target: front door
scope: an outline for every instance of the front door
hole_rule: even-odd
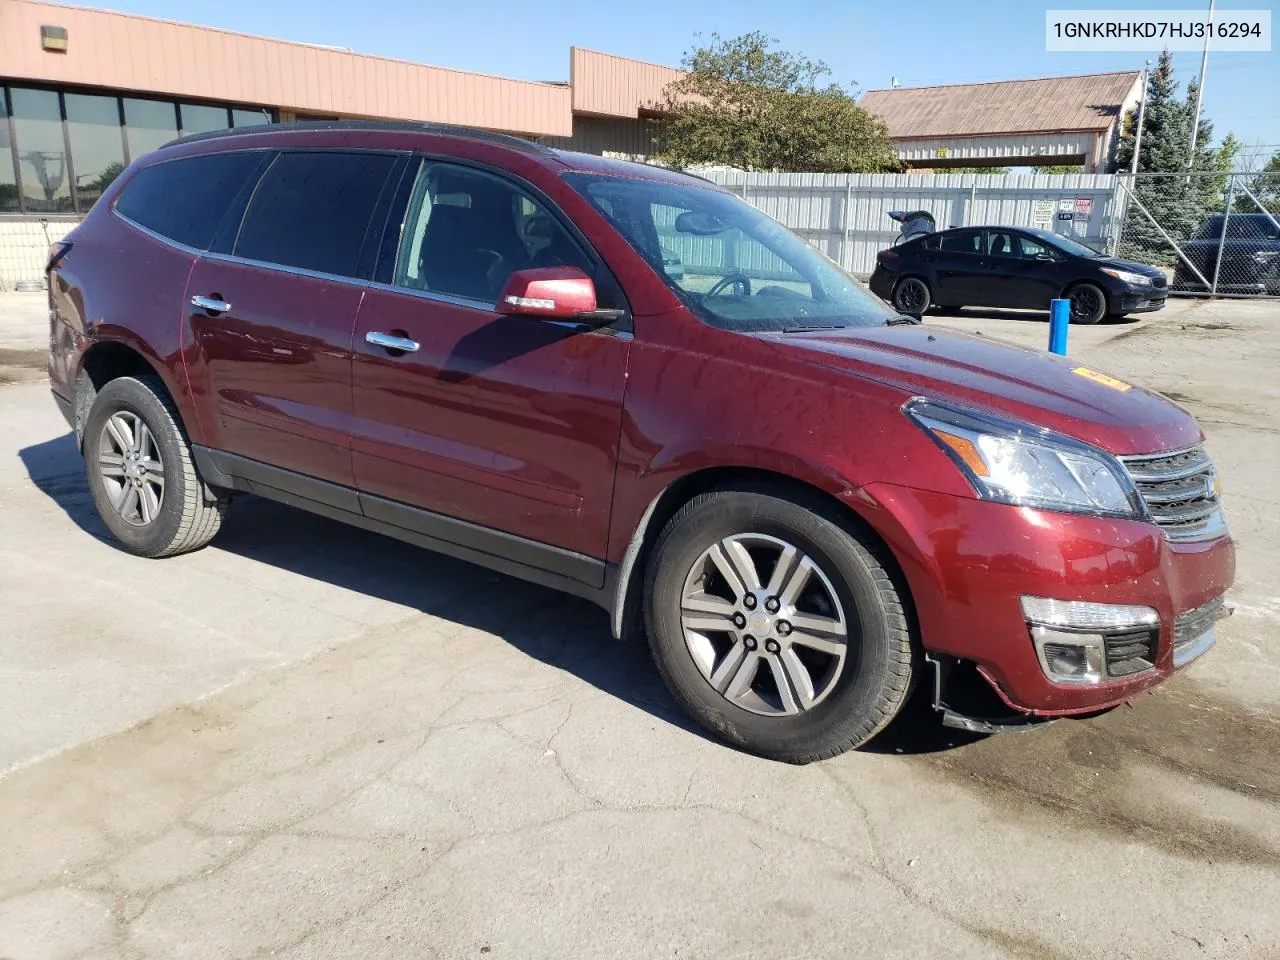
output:
[[[190,340],[188,369],[201,420],[212,446],[247,458],[348,486],[354,485],[350,456],[351,414],[351,338],[371,258],[362,257],[374,212],[397,157],[380,153],[281,152],[262,176],[228,254],[208,253],[196,264],[188,282],[186,300]]]
[[[595,257],[545,202],[512,180],[460,165],[427,161],[420,167],[404,219],[391,284],[374,284],[361,306],[355,331],[353,464],[365,511],[371,517],[468,542],[496,544],[494,538],[511,535],[533,543],[506,542],[502,552],[538,563],[543,545],[598,559],[605,555],[630,333],[612,329],[595,330],[493,312],[499,291],[512,270],[573,263],[597,278],[602,298],[610,288]],[[399,337],[407,350],[368,341]]]

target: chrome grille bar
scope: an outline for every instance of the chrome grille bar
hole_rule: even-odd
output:
[[[1185,541],[1211,539],[1225,534],[1226,528],[1221,509],[1215,468],[1201,445],[1181,450],[1120,458],[1147,506],[1153,520],[1162,528],[1169,539]]]

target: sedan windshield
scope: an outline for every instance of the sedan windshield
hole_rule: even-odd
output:
[[[1083,244],[1062,235],[1036,230],[1038,231],[1027,231],[1037,238],[1055,247],[1059,250],[1073,256],[1088,258],[1097,258],[1103,256],[1103,254]]]
[[[565,179],[589,201],[702,320],[717,327],[745,332],[769,332],[883,325],[894,315],[844,271],[783,226],[731,194],[716,189],[676,183],[575,173]]]

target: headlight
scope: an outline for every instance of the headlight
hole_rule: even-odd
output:
[[[962,471],[981,498],[997,502],[1071,512],[1132,518],[1145,516],[1144,503],[1120,462],[1108,452],[1028,424],[917,397],[904,407],[904,412],[930,436]]]
[[[1131,285],[1151,285],[1153,282],[1153,278],[1137,273],[1115,268],[1101,267],[1101,271],[1115,278]]]
[[[1260,265],[1265,265],[1280,257],[1280,251],[1258,251],[1252,254],[1252,259]]]

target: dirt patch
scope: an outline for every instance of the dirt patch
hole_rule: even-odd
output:
[[[1233,709],[1198,693],[1190,682],[1179,682],[1091,721],[1062,720],[1033,734],[995,736],[959,749],[912,759],[936,774],[966,782],[987,794],[1008,816],[1022,820],[1069,819],[1083,832],[1105,832],[1185,857],[1280,867],[1280,841],[1247,819],[1216,818],[1187,800],[1193,792],[1234,795],[1233,804],[1267,809],[1269,823],[1280,817],[1280,718]],[[1174,792],[1167,784],[1182,783],[1187,787]]]

